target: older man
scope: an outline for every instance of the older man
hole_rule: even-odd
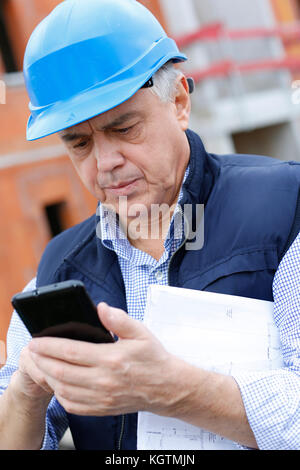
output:
[[[26,83],[31,102],[27,136],[31,140],[58,132],[83,183],[99,201],[97,215],[63,233],[50,242],[42,258],[36,278],[26,289],[69,279],[81,279],[98,307],[99,316],[106,327],[119,337],[114,344],[94,344],[59,338],[42,338],[32,340],[18,316],[14,313],[8,336],[8,360],[1,372],[3,394],[0,400],[0,445],[4,448],[56,448],[63,432],[69,424],[77,449],[136,449],[137,412],[143,410],[181,419],[251,448],[298,448],[297,431],[299,419],[293,400],[283,404],[286,395],[295,397],[299,378],[290,362],[282,376],[281,371],[265,372],[257,379],[246,373],[234,377],[215,373],[192,366],[168,353],[139,320],[143,318],[148,284],[158,283],[269,300],[273,300],[272,283],[281,258],[297,234],[297,205],[300,177],[300,165],[292,162],[285,163],[258,156],[220,156],[207,154],[199,137],[188,128],[190,104],[188,79],[172,64],[186,59],[149,12],[135,0],[69,0],[59,5],[35,30],[28,44],[24,64]],[[203,246],[195,248],[197,229],[196,207],[205,204],[205,236]],[[192,206],[190,227],[176,235],[176,215],[183,212],[185,205]],[[169,211],[152,214],[154,205],[169,207]],[[284,409],[279,418],[273,416],[279,401]],[[151,236],[153,221],[157,224],[159,236]],[[286,342],[291,333],[285,330]]]

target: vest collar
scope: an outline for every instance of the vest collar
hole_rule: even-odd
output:
[[[181,205],[188,204],[206,204],[210,193],[212,189],[215,177],[218,171],[216,164],[213,159],[210,159],[200,138],[197,134],[190,130],[186,130],[186,134],[190,148],[190,162],[189,160],[190,169],[188,177],[183,186],[183,196],[181,201]]]

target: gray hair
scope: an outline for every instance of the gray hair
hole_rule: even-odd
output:
[[[175,67],[172,61],[169,61],[158,70],[153,76],[153,87],[150,88],[151,92],[155,94],[164,102],[172,102],[175,97],[175,83],[178,76],[183,74],[179,69]]]

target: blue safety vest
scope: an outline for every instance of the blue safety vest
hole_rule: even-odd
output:
[[[187,249],[184,243],[172,257],[169,268],[169,285],[173,286],[241,296],[272,301],[272,280],[291,234],[295,229],[295,224],[300,183],[300,164],[295,162],[282,162],[273,158],[250,155],[216,155],[207,153],[199,136],[190,130],[186,132],[190,146],[190,171],[183,187],[182,205],[205,204],[204,233],[204,246],[199,250]],[[113,306],[127,311],[124,283],[116,254],[103,246],[96,233],[96,227],[99,221],[96,215],[56,236],[47,246],[40,263],[37,278],[37,287],[69,279],[82,280],[95,304],[104,301]],[[76,449],[136,449],[137,413],[108,417],[86,417],[67,414]]]

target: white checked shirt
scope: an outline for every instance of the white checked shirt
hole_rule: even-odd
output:
[[[280,331],[285,366],[281,369],[270,371],[239,374],[233,376],[239,385],[250,425],[255,435],[259,448],[266,450],[300,449],[300,324],[299,320],[300,308],[300,234],[280,264],[274,279],[273,289],[274,293],[274,311],[275,321]],[[160,260],[156,261],[149,255],[133,247],[124,238],[110,237],[116,227],[111,227],[101,207],[100,215],[103,244],[117,253],[125,285],[128,308],[128,314],[134,318],[142,319],[146,301],[147,288],[149,284],[168,284],[168,267],[171,256],[181,243],[181,239],[172,235],[166,240],[165,251]],[[0,371],[0,393],[7,387],[13,372],[17,369],[20,351],[31,338],[17,315],[14,311],[8,333],[7,343],[8,353],[7,363]],[[64,410],[54,397],[49,405],[46,421],[46,429],[43,449],[55,449],[68,424]],[[25,289],[29,290],[35,288],[35,279]]]
[[[300,233],[282,260],[273,280],[274,314],[275,323],[279,329],[284,363],[283,368],[266,372],[258,372],[236,375],[235,378],[239,385],[250,425],[260,449],[275,450],[300,450]]]

